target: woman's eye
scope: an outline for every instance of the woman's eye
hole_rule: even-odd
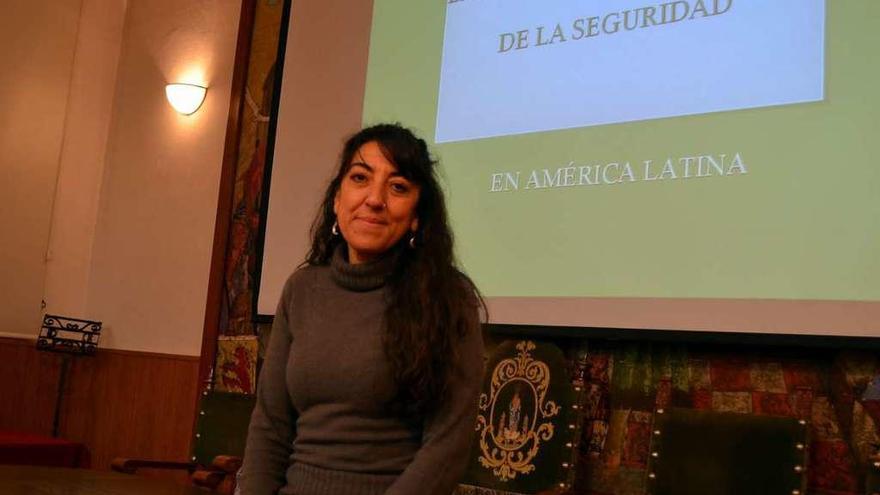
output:
[[[366,175],[361,173],[354,173],[349,176],[352,181],[357,183],[361,183],[365,181],[366,181]]]
[[[404,193],[408,192],[410,188],[408,184],[402,183],[392,183],[391,185],[391,189],[395,192],[400,193]]]

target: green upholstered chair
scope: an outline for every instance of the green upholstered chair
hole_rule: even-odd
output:
[[[801,494],[805,493],[805,477],[808,427],[805,421],[792,418],[672,408],[655,412],[647,483],[648,493],[656,495],[701,495],[709,493],[717,495]]]
[[[465,495],[488,493],[523,494],[547,493],[569,489],[573,475],[573,447],[577,424],[576,392],[571,380],[562,351],[554,344],[535,340],[507,340],[498,345],[492,352],[487,363],[480,400],[475,437],[470,454],[470,464],[456,494]]]
[[[116,471],[133,474],[139,469],[167,469],[184,470],[189,473],[194,484],[208,488],[218,493],[230,494],[234,491],[235,474],[241,465],[241,460],[244,450],[250,416],[255,403],[255,396],[224,392],[206,391],[201,398],[191,457],[188,461],[176,461],[118,458],[113,460],[111,468]]]

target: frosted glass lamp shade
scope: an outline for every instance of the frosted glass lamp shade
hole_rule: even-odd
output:
[[[203,102],[206,94],[207,88],[197,85],[181,83],[166,84],[166,97],[173,108],[178,112],[184,115],[189,115],[197,111]]]

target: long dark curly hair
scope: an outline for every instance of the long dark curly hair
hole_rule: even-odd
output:
[[[485,303],[471,279],[457,269],[453,251],[453,236],[448,222],[444,196],[437,180],[436,165],[425,142],[408,129],[398,124],[380,124],[365,128],[349,138],[343,148],[337,172],[326,190],[321,207],[311,227],[312,244],[305,263],[311,265],[328,265],[337,245],[346,241],[330,231],[336,219],[333,209],[334,199],[358,149],[366,143],[377,142],[386,159],[396,166],[400,175],[421,187],[416,212],[419,228],[415,238],[415,246],[411,248],[409,236],[405,235],[392,249],[398,260],[387,282],[389,300],[385,311],[383,347],[399,392],[390,406],[402,410],[423,413],[433,410],[447,393],[451,364],[457,360],[456,343],[469,328],[479,324],[479,313],[486,314]]]

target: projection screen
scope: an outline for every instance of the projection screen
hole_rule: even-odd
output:
[[[873,27],[880,16],[880,3],[870,0],[827,2],[820,0],[704,0],[655,3],[643,0],[459,0],[441,1],[375,0],[371,2],[296,0],[292,1],[272,140],[270,180],[257,309],[260,315],[272,315],[285,279],[306,256],[309,227],[347,135],[372,122],[402,122],[426,139],[439,162],[461,265],[487,297],[491,323],[842,336],[880,336],[880,118],[880,32]]]

